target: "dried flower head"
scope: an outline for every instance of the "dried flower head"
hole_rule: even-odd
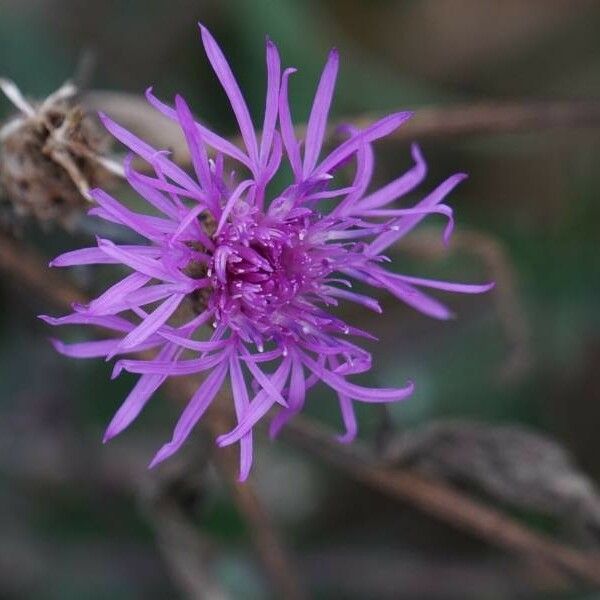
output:
[[[114,376],[125,370],[142,376],[107,428],[105,441],[127,428],[166,378],[202,372],[208,373],[189,402],[174,429],[173,438],[159,450],[150,465],[161,462],[179,449],[228,378],[238,424],[216,440],[219,445],[241,444],[241,480],[247,477],[251,465],[253,428],[272,408],[277,407],[270,429],[272,436],[303,407],[308,390],[322,381],[336,393],[345,429],[339,441],[350,442],[357,433],[354,402],[383,403],[406,399],[414,389],[411,382],[400,388],[367,388],[348,381],[350,376],[370,370],[372,356],[350,338],[375,339],[368,333],[342,320],[333,313],[341,300],[381,313],[378,300],[353,290],[351,281],[385,290],[425,314],[445,320],[451,314],[443,305],[421,291],[422,287],[461,293],[482,293],[492,286],[448,283],[402,275],[386,269],[383,253],[430,214],[441,214],[447,221],[444,236],[447,242],[452,229],[452,210],[442,200],[466,176],[452,175],[411,208],[389,206],[423,181],[427,169],[419,148],[413,145],[414,167],[379,190],[368,191],[374,166],[373,142],[392,132],[411,116],[406,112],[394,113],[361,130],[348,126],[344,142],[322,157],[326,126],[338,69],[338,52],[330,52],[317,88],[304,140],[296,138],[288,101],[288,81],[294,69],[281,70],[279,54],[271,40],[265,45],[268,81],[262,134],[258,135],[241,92],[221,49],[208,31],[200,27],[205,52],[226,93],[238,123],[245,148],[241,149],[195,120],[184,99],[177,95],[174,108],[160,102],[149,89],[146,97],[161,113],[179,124],[186,138],[194,169],[192,176],[168,159],[168,153],[157,150],[102,114],[104,125],[121,142],[153,168],[153,176],[134,171],[131,156],[124,165],[128,182],[155,210],[154,214],[136,214],[100,189],[91,191],[97,205],[90,213],[134,231],[146,241],[136,245],[118,245],[107,239],[99,239],[96,247],[67,252],[52,262],[53,267],[109,262],[126,266],[130,273],[86,306],[75,306],[73,314],[60,318],[43,317],[52,325],[85,324],[104,327],[115,332],[114,338],[69,345],[54,341],[58,350],[71,357],[111,357],[152,349],[157,353],[149,360],[127,358],[116,361]],[[277,191],[269,185],[286,161],[293,174],[293,183]],[[352,183],[341,187],[336,176],[351,160],[356,164]],[[196,312],[182,321],[179,310],[188,303]],[[225,166],[235,162],[235,173]]]
[[[110,147],[110,138],[84,109],[74,101],[77,91],[73,85],[68,83],[39,103],[32,104],[24,98],[15,84],[7,79],[0,79],[0,88],[19,111],[0,128],[0,189],[12,205],[18,216],[32,216],[43,222],[56,221],[67,226],[89,204],[91,188],[107,184],[114,167],[112,163],[103,157]]]

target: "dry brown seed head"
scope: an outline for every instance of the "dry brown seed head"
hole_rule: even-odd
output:
[[[67,84],[43,101],[32,105],[22,98],[15,85],[0,79],[1,87],[21,112],[9,119],[0,130],[0,190],[12,207],[17,216],[25,217],[30,216],[44,222],[56,221],[65,226],[69,226],[86,206],[89,198],[88,192],[93,187],[110,184],[112,176],[101,162],[110,147],[110,139],[102,130],[93,117],[74,101],[75,89]]]

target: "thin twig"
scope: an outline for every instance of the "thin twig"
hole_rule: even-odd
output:
[[[237,479],[239,465],[235,447],[221,448],[214,447],[214,462],[220,474],[230,488],[234,502],[249,529],[250,534],[266,574],[279,597],[291,600],[302,600],[305,596],[291,559],[280,538],[275,527],[250,482],[240,483]],[[231,402],[222,391],[214,401],[213,409],[206,414],[201,423],[214,439],[232,426],[232,415],[230,410],[224,409],[223,405],[230,406]],[[174,399],[190,398],[198,387],[192,378],[172,378],[166,383]]]
[[[409,502],[425,512],[470,534],[509,550],[529,557],[542,559],[585,581],[600,585],[600,556],[585,553],[555,541],[547,536],[533,531],[497,510],[471,498],[441,482],[428,479],[407,469],[393,468],[378,464],[356,443],[351,447],[342,446],[336,442],[331,434],[316,424],[302,417],[296,417],[285,430],[284,437],[305,450],[317,455],[326,462],[337,467],[356,480],[366,484],[391,497]]]
[[[556,128],[568,128],[600,126],[600,100],[582,101],[573,100],[557,101],[522,101],[468,103],[452,106],[418,108],[410,120],[386,139],[412,141],[435,137],[477,135],[526,132]],[[365,127],[383,115],[374,114],[346,119],[358,127]]]
[[[172,484],[182,477],[186,478],[187,485],[196,487],[200,496],[203,491],[204,480],[201,469],[196,464],[194,468],[196,476],[190,479],[189,468],[173,480],[166,476],[165,481],[150,479],[145,486],[141,486],[140,501],[143,510],[155,533],[158,548],[178,588],[185,593],[185,597],[195,600],[226,600],[229,596],[215,578],[212,572],[215,550],[214,544],[199,532],[192,522],[172,489]]]
[[[518,276],[508,256],[508,251],[500,240],[489,234],[464,227],[454,233],[452,243],[452,252],[465,252],[478,257],[484,265],[490,280],[497,282],[492,297],[509,346],[509,353],[499,372],[499,378],[506,382],[514,382],[522,378],[533,365],[534,358],[531,346],[531,327],[518,292]],[[419,230],[401,241],[402,251],[410,253],[433,260],[438,260],[448,256],[448,251],[439,241],[439,235]]]
[[[70,309],[73,303],[84,303],[89,299],[83,292],[60,276],[58,272],[47,267],[47,263],[39,255],[22,244],[4,234],[0,234],[0,269],[12,277],[13,281],[24,286],[52,305],[65,309]]]
[[[417,141],[432,137],[460,136],[527,132],[559,128],[583,128],[600,126],[600,100],[556,100],[552,101],[521,100],[517,101],[464,103],[452,106],[436,106],[415,108],[413,118],[384,139],[391,141]],[[97,90],[84,95],[84,103],[91,109],[101,109],[108,112],[111,116],[155,143],[172,150],[175,159],[184,163],[189,161],[189,152],[178,124],[167,119],[157,119],[157,112],[139,95]],[[352,124],[360,128],[368,126],[383,115],[377,112],[339,119],[328,128],[329,139],[334,136],[340,124]],[[300,137],[305,133],[305,125],[300,125],[295,129]],[[235,139],[235,143],[242,144],[241,139]]]
[[[547,536],[537,533],[497,510],[467,496],[440,482],[426,479],[407,469],[392,469],[372,462],[357,444],[346,446],[338,445],[327,432],[301,417],[297,417],[287,426],[285,437],[296,445],[337,467],[353,478],[395,498],[409,502],[425,512],[451,525],[496,545],[527,556],[541,558],[554,565],[595,585],[600,585],[600,557],[590,555],[560,543]],[[81,301],[83,294],[74,286],[54,275],[52,285],[48,285],[49,275],[44,263],[30,251],[26,252],[12,241],[0,238],[0,267],[28,286],[32,291],[41,293],[47,301],[61,308],[68,308],[73,301]],[[250,488],[233,483],[240,510],[245,516],[257,508]],[[264,514],[256,512],[253,517],[258,523]],[[270,543],[267,536],[261,543],[268,547]],[[189,387],[183,397],[189,397]]]

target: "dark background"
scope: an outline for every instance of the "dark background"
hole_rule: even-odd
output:
[[[596,99],[600,96],[600,4],[592,1],[375,0],[155,1],[0,0],[0,74],[16,80],[26,95],[42,98],[83,68],[89,88],[141,94],[152,83],[163,98],[181,92],[202,118],[227,135],[235,133],[231,115],[203,54],[195,22],[202,20],[223,46],[254,114],[261,114],[264,91],[264,38],[267,33],[279,46],[284,64],[300,68],[293,86],[293,108],[298,121],[307,115],[316,80],[329,47],[338,46],[342,59],[333,114],[338,118],[380,111],[493,101]],[[383,316],[374,318],[359,311],[353,318],[378,335],[371,384],[394,385],[414,377],[418,389],[407,403],[391,407],[390,416],[397,433],[452,416],[494,423],[520,423],[554,436],[593,480],[600,477],[598,424],[600,392],[600,253],[598,249],[600,169],[598,127],[586,126],[426,138],[422,144],[430,169],[427,190],[452,172],[465,171],[471,176],[449,199],[457,215],[456,251],[430,250],[427,235],[440,231],[435,218],[393,253],[400,271],[472,282],[496,278],[502,289],[477,297],[444,296],[458,316],[451,322],[435,322],[386,297]],[[0,281],[0,596],[43,598],[171,598],[185,594],[169,563],[149,501],[162,475],[145,471],[154,450],[169,437],[179,409],[158,395],[133,427],[106,447],[100,446],[103,428],[134,380],[109,381],[110,366],[98,361],[76,361],[57,356],[47,342],[48,328],[34,317],[54,308],[3,275]],[[281,441],[272,444],[260,436],[251,481],[294,556],[301,581],[317,598],[513,598],[556,589],[538,573],[534,578],[523,563],[402,503],[389,500]],[[205,565],[230,597],[263,598],[272,594],[243,521],[219,479],[209,470],[207,476],[187,483],[194,529],[209,548]],[[89,241],[89,237],[29,226],[26,239],[47,257]],[[378,147],[377,181],[385,182],[410,165],[409,144],[389,142]],[[326,394],[309,402],[308,412],[333,427],[339,427],[336,405]],[[562,536],[562,520],[519,509],[517,517],[532,526]],[[361,439],[371,443],[382,417],[376,407],[360,408]],[[91,289],[98,285],[93,271],[77,273],[78,282]],[[194,453],[207,450],[187,446],[180,459],[194,463]],[[0,116],[9,114],[9,104],[0,99]]]

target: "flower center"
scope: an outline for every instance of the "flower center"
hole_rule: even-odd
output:
[[[301,300],[298,296],[308,293],[317,286],[317,280],[329,272],[330,268],[319,256],[318,250],[307,243],[304,237],[307,223],[303,220],[279,221],[261,213],[240,221],[232,220],[215,238],[216,247],[208,273],[212,280],[211,306],[215,308],[217,320],[226,319],[232,327],[246,328],[250,326],[267,338],[293,328],[292,320]]]

